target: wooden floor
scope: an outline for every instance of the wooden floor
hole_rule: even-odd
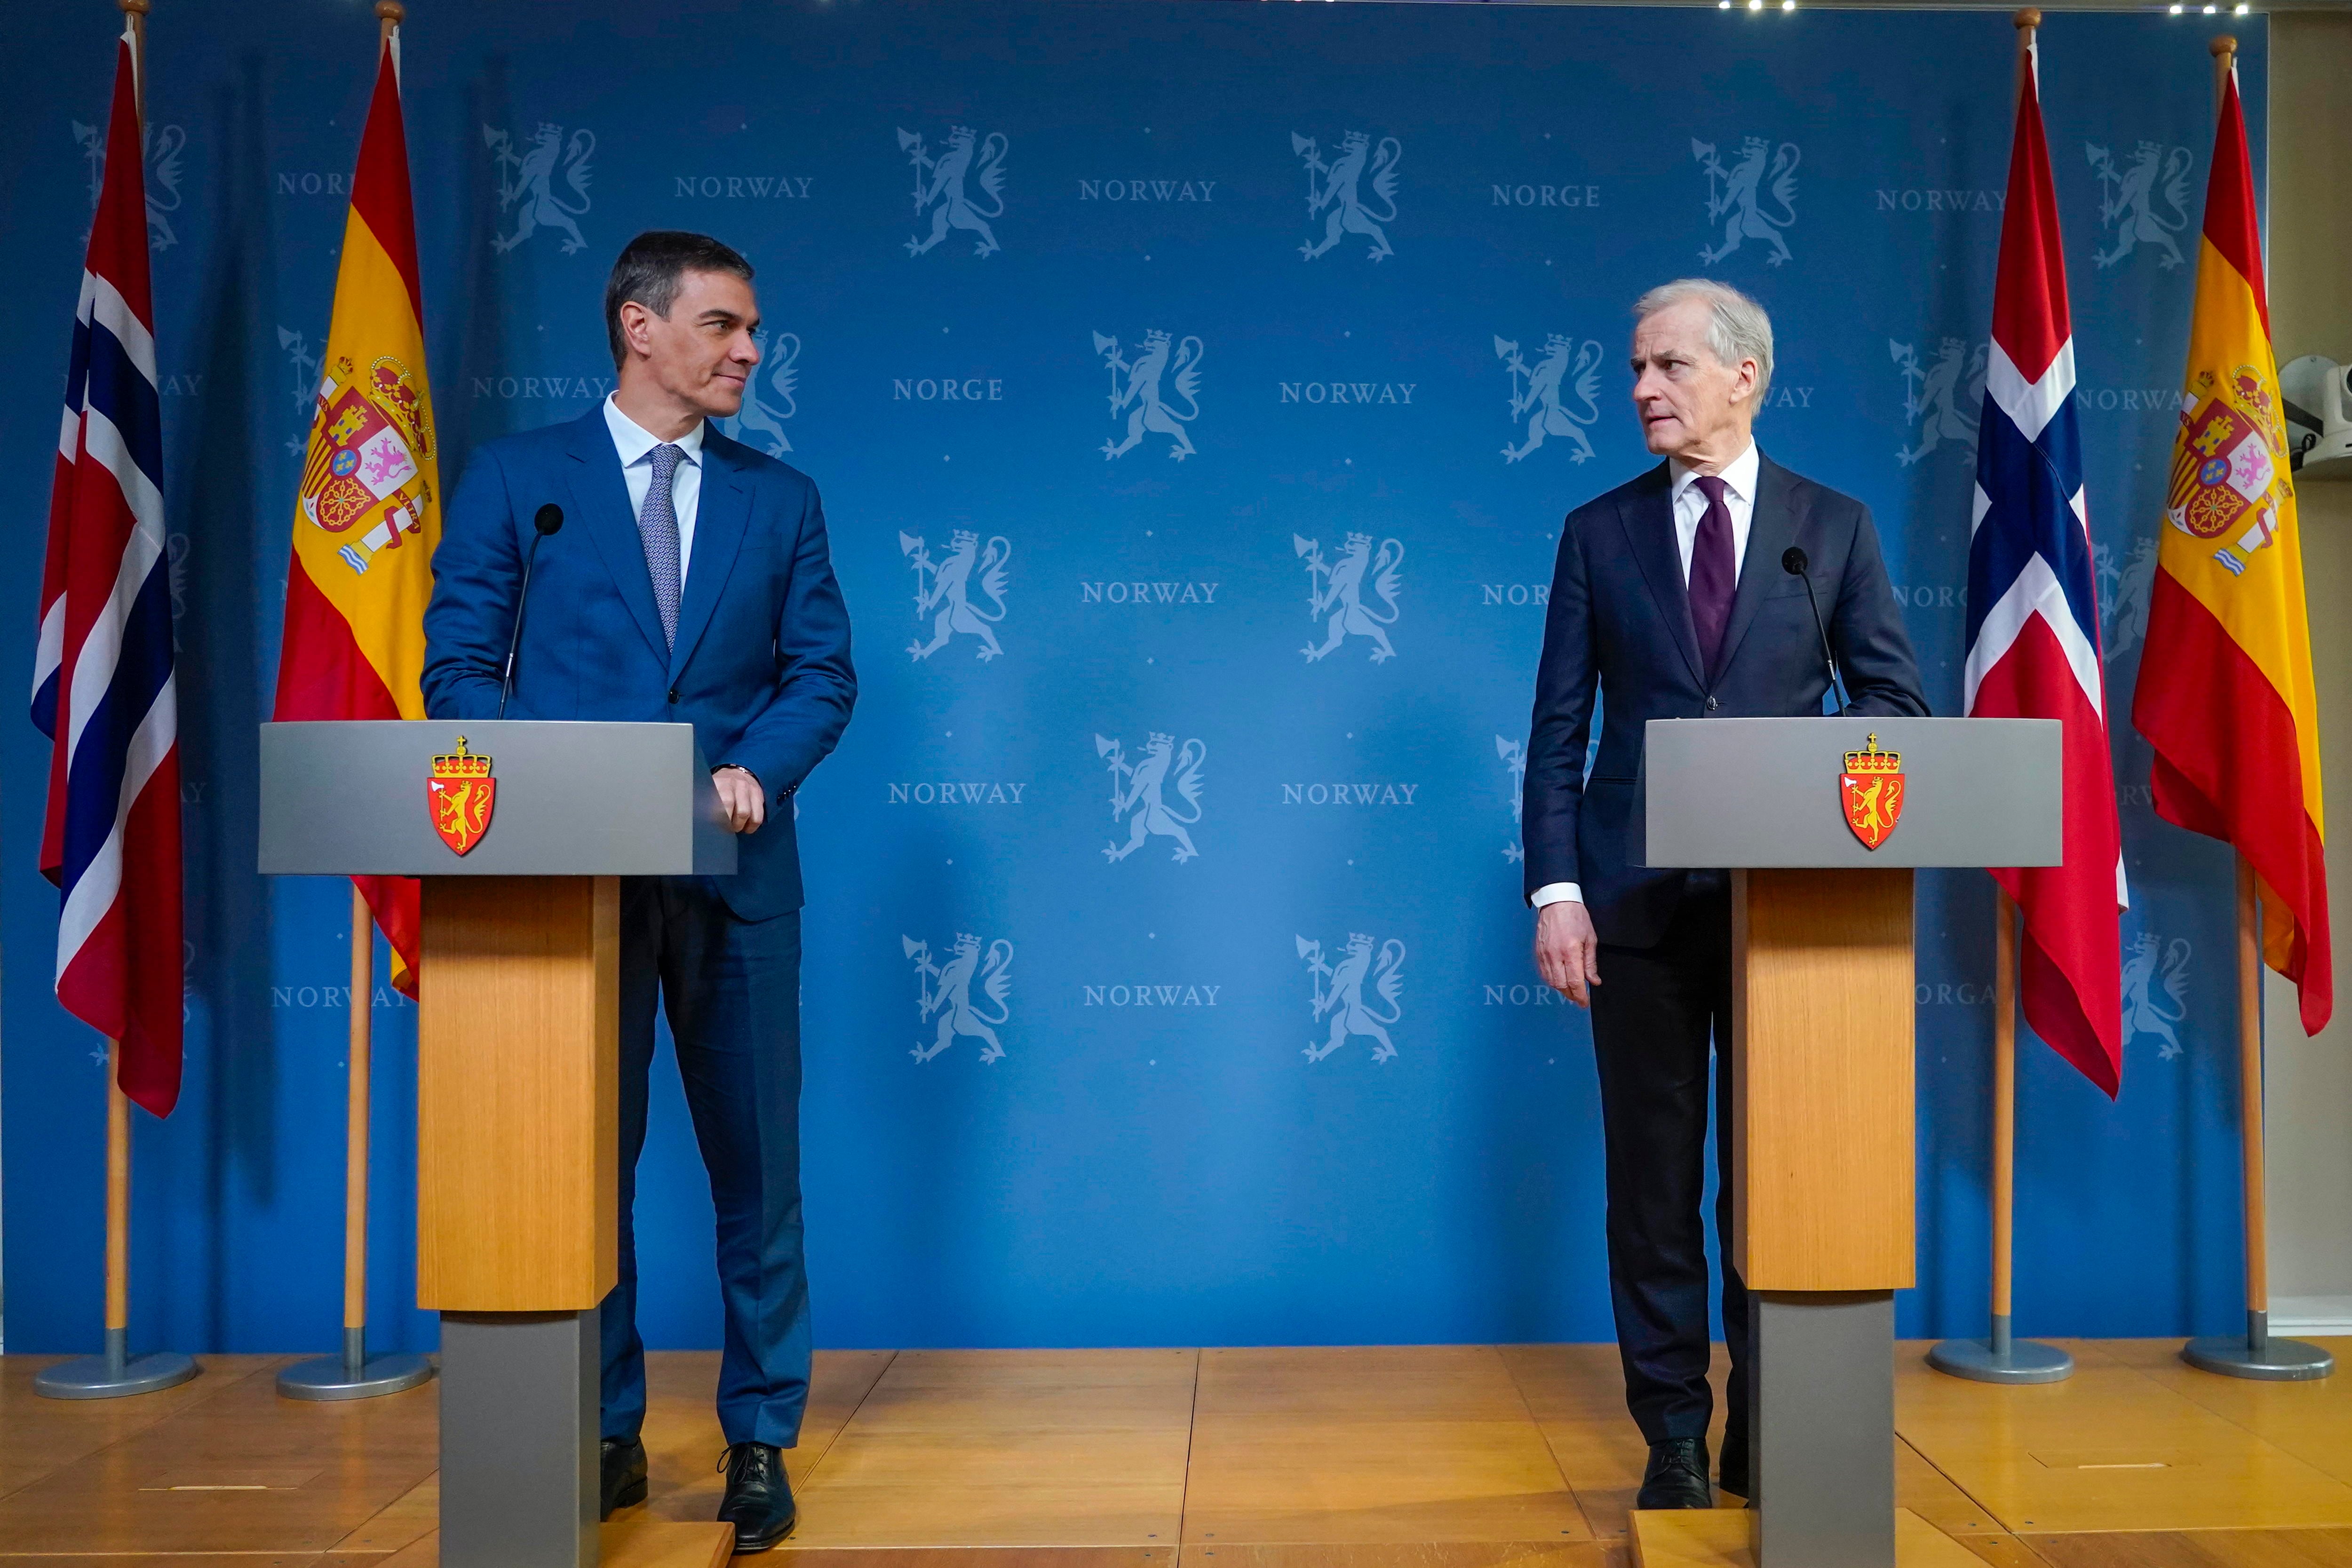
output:
[[[821,1353],[805,1435],[788,1462],[802,1500],[800,1568],[1626,1568],[1626,1515],[1644,1453],[1625,1415],[1613,1346]],[[2309,1385],[2239,1383],[2188,1370],[2170,1341],[2072,1342],[2081,1371],[2062,1384],[2002,1390],[1941,1378],[1906,1345],[1898,1361],[1898,1500],[1988,1563],[2019,1568],[2352,1568],[2352,1373]],[[213,1356],[194,1384],[134,1400],[71,1405],[32,1395],[39,1358],[0,1358],[0,1568],[428,1568],[435,1563],[435,1390],[345,1405],[281,1402],[271,1386],[280,1357]],[[719,1438],[709,1408],[716,1355],[654,1355],[648,1430],[654,1494],[642,1516],[708,1521],[719,1497]]]

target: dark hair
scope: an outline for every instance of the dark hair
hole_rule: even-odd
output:
[[[614,263],[604,293],[604,311],[609,344],[616,369],[625,361],[625,351],[620,312],[623,303],[636,302],[666,320],[678,292],[682,275],[688,271],[726,272],[750,282],[754,269],[738,251],[712,237],[686,231],[656,230],[644,232],[629,242]]]

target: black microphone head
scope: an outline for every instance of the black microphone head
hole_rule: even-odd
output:
[[[1804,576],[1809,569],[1809,557],[1801,548],[1792,546],[1786,550],[1781,558],[1781,564],[1785,573],[1790,575]]]
[[[534,527],[541,536],[551,536],[559,531],[564,522],[564,515],[560,506],[551,502],[541,505],[534,516]]]

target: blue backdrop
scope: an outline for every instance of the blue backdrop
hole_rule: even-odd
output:
[[[1772,456],[1872,505],[1938,711],[1957,712],[1972,451],[2007,155],[2013,36],[2005,16],[1338,5],[629,4],[423,5],[405,37],[405,94],[445,480],[482,439],[585,413],[612,384],[598,303],[612,255],[646,226],[713,231],[757,264],[769,354],[738,431],[818,479],[858,635],[863,698],[844,745],[799,797],[808,869],[806,1174],[818,1335],[832,1346],[1606,1339],[1599,1127],[1586,1021],[1534,984],[1513,804],[1558,518],[1646,463],[1624,399],[1628,302],[1646,285],[1699,271],[1755,292],[1776,316],[1781,362],[1759,437]],[[271,699],[292,500],[372,67],[373,21],[358,0],[167,6],[152,28],[149,164],[189,824],[188,1088],[174,1117],[137,1127],[135,1338],[192,1350],[327,1349],[338,1325],[347,894],[340,884],[255,877],[255,730]],[[2144,744],[2116,736],[2134,906],[2125,923],[2130,1037],[2116,1105],[2032,1042],[2021,1072],[2018,1318],[2027,1331],[2119,1335],[2224,1329],[2240,1301],[2227,856],[2151,818]],[[2113,713],[2129,712],[2210,145],[2207,24],[2062,14],[2046,28],[2043,89],[2069,258]],[[49,994],[57,899],[34,870],[46,751],[26,721],[0,725],[7,1349],[93,1347],[100,1303],[100,1046]],[[5,316],[0,668],[29,669],[49,453],[111,61],[111,10],[91,4],[19,16],[0,69],[0,247],[18,302]],[[1918,985],[1921,1286],[1902,1300],[1904,1332],[1981,1331],[1992,889],[1977,873],[1921,878]],[[717,1343],[705,1186],[666,1053],[639,1199],[646,1337],[660,1347]],[[429,1344],[433,1320],[410,1307],[414,1008],[379,991],[373,1303],[380,1342]],[[2240,57],[2260,168],[2265,32],[2253,21]]]

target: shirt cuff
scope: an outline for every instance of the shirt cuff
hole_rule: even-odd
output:
[[[1565,901],[1584,902],[1580,884],[1573,882],[1554,882],[1537,889],[1529,901],[1533,907],[1539,910],[1552,903]]]

